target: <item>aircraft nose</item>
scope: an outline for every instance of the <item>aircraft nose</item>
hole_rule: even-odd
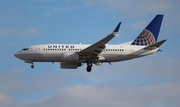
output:
[[[14,56],[18,58],[19,58],[19,54],[17,53],[15,53]]]

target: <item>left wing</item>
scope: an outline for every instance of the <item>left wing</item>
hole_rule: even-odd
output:
[[[88,56],[90,58],[98,58],[98,56],[103,50],[104,48],[105,50],[105,44],[111,40],[114,36],[118,36],[118,32],[121,24],[121,22],[120,22],[112,33],[107,36],[101,40],[95,43],[79,52],[79,55],[86,56]]]

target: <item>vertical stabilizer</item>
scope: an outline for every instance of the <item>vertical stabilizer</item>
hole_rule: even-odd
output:
[[[131,44],[132,45],[148,46],[156,43],[157,41],[160,29],[163,18],[164,15],[156,15],[156,16],[149,24],[139,35]]]

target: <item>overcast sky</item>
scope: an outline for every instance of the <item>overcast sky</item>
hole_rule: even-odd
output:
[[[179,12],[180,8],[180,2],[177,0],[95,0],[0,0],[0,58],[1,62],[0,69],[0,107],[84,107],[180,107],[180,50],[179,46],[180,36],[180,16]],[[14,57],[14,53],[25,47],[37,44],[56,43],[61,43],[65,44],[72,43],[77,44],[81,43],[86,44],[94,43],[111,33],[118,23],[122,21],[121,27],[119,31],[120,38],[116,37],[108,43],[111,44],[118,44],[129,41],[134,40],[138,35],[157,14],[164,14],[164,18],[158,40],[167,39],[167,41],[161,47],[162,52],[137,59],[109,64],[103,64],[103,66],[98,66],[94,65],[91,73],[86,72],[86,64],[79,68],[74,70],[60,69],[60,63],[35,63],[35,68],[31,69],[29,64]]]

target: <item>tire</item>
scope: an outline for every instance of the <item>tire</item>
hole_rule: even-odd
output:
[[[32,70],[34,67],[34,65],[31,65]]]
[[[92,68],[88,66],[87,69],[86,67],[87,72],[91,72]]]

